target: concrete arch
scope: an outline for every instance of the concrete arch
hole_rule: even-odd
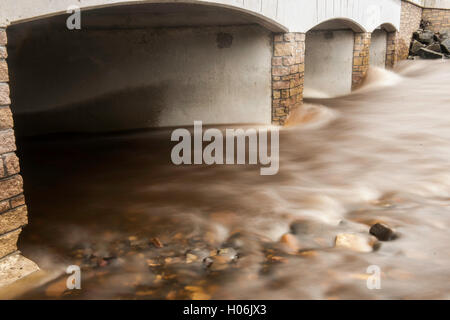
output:
[[[352,19],[343,17],[334,17],[336,18],[331,18],[321,22],[313,26],[309,29],[308,28],[307,32],[321,30],[333,30],[346,29],[350,29],[354,32],[367,32],[367,30],[360,24],[356,21]]]
[[[315,26],[329,19],[340,17],[354,21],[368,31],[372,31],[383,22],[388,22],[399,28],[400,22],[401,0],[244,0],[183,0],[179,1],[173,0],[80,0],[75,3],[82,9],[103,6],[111,6],[119,4],[154,3],[195,3],[226,8],[239,11],[252,17],[272,31],[306,32]],[[19,4],[16,0],[1,0],[0,5],[0,27],[14,23],[26,21],[39,17],[64,13],[69,6],[74,4],[74,0],[21,0]]]
[[[80,0],[76,5],[83,11],[87,11],[117,6],[138,5],[167,4],[189,4],[201,6],[207,6],[232,10],[239,12],[251,22],[259,24],[274,32],[284,32],[289,31],[287,27],[278,22],[275,18],[277,10],[276,7],[260,6],[260,7],[243,4],[238,5],[235,1],[205,0]],[[14,5],[8,3],[16,0],[6,0],[3,5],[5,7],[0,16],[0,25],[6,25],[27,22],[59,15],[66,14],[68,8],[74,4],[72,0],[62,0],[55,2],[48,0],[33,0],[33,3],[28,6],[23,5],[20,10],[13,12]]]
[[[391,23],[387,22],[382,24],[377,28],[374,30],[378,29],[382,29],[389,33],[390,32],[396,32],[399,30]]]

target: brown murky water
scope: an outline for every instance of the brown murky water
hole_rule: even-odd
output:
[[[289,126],[280,132],[280,170],[277,176],[259,176],[259,166],[173,166],[170,160],[170,129],[110,136],[35,139],[21,142],[20,149],[31,222],[20,241],[20,250],[44,269],[58,272],[60,277],[29,290],[17,298],[82,299],[116,298],[159,299],[438,299],[450,299],[450,63],[413,63],[402,66],[397,74],[373,69],[364,89],[345,97],[307,101],[305,109],[292,117]],[[397,236],[395,240],[374,244],[368,228],[379,221],[394,229]],[[65,291],[66,266],[75,264],[82,267],[82,290]],[[372,265],[380,266],[381,274],[381,290],[367,289],[367,268]],[[359,239],[359,244],[346,248],[335,248],[335,239],[338,234],[352,234]]]

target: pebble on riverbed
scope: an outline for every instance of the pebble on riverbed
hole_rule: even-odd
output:
[[[288,253],[297,253],[300,249],[301,248],[300,244],[297,239],[294,235],[287,233],[289,234],[285,234],[281,237],[280,242],[283,246],[283,247],[287,252]]]
[[[393,230],[384,224],[376,223],[371,227],[369,231],[371,235],[375,236],[378,240],[383,241],[389,241],[393,240],[397,237],[396,236]]]
[[[344,234],[337,234],[335,242],[335,247],[338,248],[349,249],[354,251],[367,253],[368,252],[372,252],[374,247],[376,243],[376,239],[372,237],[366,237],[363,235],[350,233]]]
[[[235,249],[231,248],[222,248],[216,252],[216,255],[211,255],[211,256],[204,259],[203,261],[206,266],[209,270],[214,271],[220,271],[224,270],[228,268],[230,264],[238,259],[238,255]]]

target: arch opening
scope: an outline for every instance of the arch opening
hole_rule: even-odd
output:
[[[89,132],[127,130],[192,124],[194,120],[202,120],[205,124],[222,123],[269,123],[271,115],[270,80],[272,47],[270,31],[251,21],[242,12],[221,7],[192,4],[156,3],[108,7],[89,10],[82,14],[81,30],[67,30],[66,25],[67,14],[14,25],[8,28],[11,77],[11,92],[16,123],[16,132],[20,136],[61,132]],[[123,105],[127,105],[127,113],[123,112]],[[26,87],[27,94],[22,94]]]
[[[306,33],[305,66],[305,90],[304,94],[305,98],[312,97],[331,97],[346,94],[351,92],[352,86],[353,51],[354,49],[355,33],[365,32],[363,28],[355,22],[347,19],[333,19],[324,22],[311,29]]]
[[[132,130],[192,125],[194,120],[202,120],[204,124],[253,123],[269,124],[271,120],[271,64],[273,49],[271,31],[247,19],[241,12],[224,8],[190,4],[140,4],[135,6],[103,8],[82,13],[81,30],[67,30],[66,25],[67,14],[13,25],[7,28],[11,96],[18,150],[28,208],[31,220],[19,245],[24,255],[39,263],[39,257],[23,247],[49,218],[63,225],[64,216],[83,218],[91,209],[97,219],[108,216],[108,212],[95,207],[94,193],[103,198],[108,194],[82,191],[87,185],[78,179],[76,170],[85,170],[102,180],[107,174],[97,177],[96,162],[108,167],[110,162],[88,142],[83,146],[70,142],[100,137],[112,133],[124,135]],[[133,166],[120,151],[116,153],[108,149],[107,155],[118,158],[111,159],[115,166],[111,173],[112,185],[121,183],[119,159],[126,165]],[[102,144],[100,148],[126,148],[121,143]],[[148,152],[152,145],[140,145],[141,149],[129,152]],[[124,187],[124,200],[133,198]],[[41,233],[52,232],[44,228]]]
[[[396,32],[396,27],[389,23],[386,23],[381,25],[373,31],[371,36],[370,55],[370,66],[382,68],[386,68],[388,64],[387,59],[388,61],[388,53],[389,55],[388,49],[389,35]]]

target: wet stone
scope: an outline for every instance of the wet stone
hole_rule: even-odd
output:
[[[418,41],[414,40],[413,41],[411,48],[411,53],[415,54],[419,54],[418,53],[420,49],[425,47],[426,46]]]
[[[317,221],[298,220],[291,223],[290,228],[291,233],[295,235],[297,239],[301,244],[302,248],[318,248],[331,247],[334,245],[334,241],[336,232],[336,227],[331,226]]]
[[[383,241],[390,241],[395,239],[396,237],[394,231],[387,226],[379,223],[375,223],[370,229],[370,234],[376,237],[378,240]]]
[[[426,49],[436,52],[441,53],[441,45],[438,43],[433,43],[426,47]]]
[[[353,233],[343,233],[336,236],[335,245],[336,248],[347,249],[358,252],[365,253],[372,252],[376,243],[373,239],[369,237],[365,237],[364,235]]]
[[[450,54],[450,38],[447,39],[441,42],[441,47],[442,51],[443,51],[448,54]]]
[[[301,248],[300,244],[295,236],[291,234],[286,234],[281,237],[280,242],[286,250],[287,251],[291,253],[295,253]]]
[[[434,33],[431,31],[426,30],[424,31],[418,32],[413,35],[422,43],[429,44],[431,44],[433,41],[434,37]]]
[[[217,253],[218,256],[221,256],[229,260],[230,261],[237,259],[238,253],[237,255],[237,251],[233,248],[222,248],[224,249],[220,249]]]
[[[444,58],[444,55],[441,53],[436,52],[428,49],[426,48],[421,48],[418,53],[420,57],[421,57],[424,59],[440,59]]]
[[[210,259],[209,269],[212,271],[221,271],[229,268],[229,264],[231,261],[225,257],[221,256],[215,256],[210,258],[211,260]]]
[[[199,259],[196,255],[189,253],[186,256],[186,263],[189,263],[187,264],[192,263],[198,261]]]
[[[164,246],[162,242],[157,238],[153,238],[150,240],[151,244],[152,244],[157,248],[163,248]]]

